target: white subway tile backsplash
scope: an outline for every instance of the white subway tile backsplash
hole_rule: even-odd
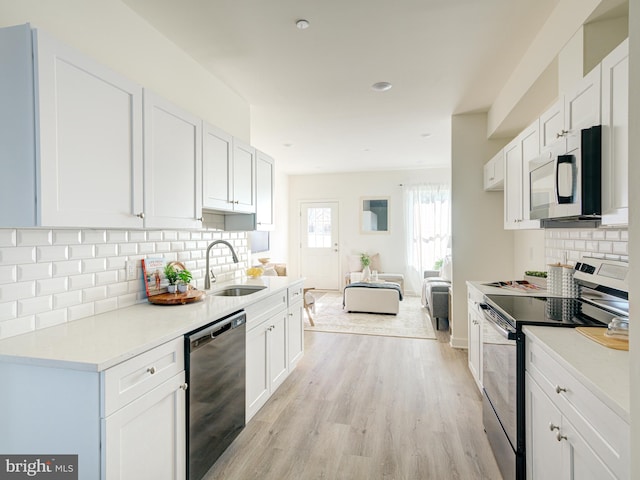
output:
[[[93,273],[88,273],[86,274],[70,276],[68,279],[69,283],[69,290],[75,290],[82,289],[92,287],[96,285],[95,274]]]
[[[6,320],[13,319],[17,317],[17,301],[10,302],[0,303],[0,322]]]
[[[5,264],[15,264],[34,263],[36,260],[36,248],[31,246],[23,246],[21,247],[0,247],[0,263]]]
[[[126,231],[112,230],[106,231],[106,241],[109,243],[126,243],[128,240],[128,235]]]
[[[72,245],[81,243],[81,230],[53,230],[53,245]]]
[[[0,322],[0,338],[4,338],[12,336],[18,335],[32,331],[35,329],[35,316],[30,316],[28,317],[23,317],[7,320]]]
[[[53,308],[56,309],[68,307],[80,304],[82,303],[82,291],[80,290],[56,294],[53,297]]]
[[[36,281],[36,294],[40,296],[41,295],[51,295],[49,294],[64,292],[68,290],[69,281],[68,277],[60,277],[58,278],[44,279]]]
[[[211,266],[215,266],[220,282],[239,278],[248,262],[245,234],[214,231],[137,231],[94,229],[36,229],[0,229],[0,338],[55,325],[94,314],[128,306],[147,301],[141,274],[140,259],[149,256],[161,256],[170,261],[182,261],[193,273],[195,285],[202,289],[206,261],[203,256],[211,239],[228,239],[232,244],[241,258],[240,264],[232,264],[230,252],[225,245],[211,251]],[[137,276],[136,280],[126,280],[126,261],[136,262]],[[562,240],[558,239],[557,251],[562,249]]]
[[[608,241],[602,241],[598,242],[598,251],[604,253],[611,253],[613,250],[612,242]]]
[[[18,300],[18,315],[19,317],[41,313],[49,311],[52,309],[52,296],[43,296],[39,297],[31,298],[28,299]]]
[[[606,230],[605,233],[605,239],[608,240],[614,241],[616,240],[620,240],[620,233],[622,233],[618,230]]]
[[[17,246],[37,246],[52,245],[52,230],[27,229],[17,229]]]
[[[98,286],[96,287],[88,288],[83,291],[83,302],[86,303],[104,299],[107,297],[107,286]]]
[[[628,244],[629,243],[620,241],[621,242],[614,242],[612,243],[613,251],[614,254],[623,255],[627,255],[628,253]]]
[[[22,281],[35,280],[43,278],[47,278],[52,276],[52,263],[35,263],[33,264],[25,264],[17,266],[17,280]]]
[[[52,246],[36,247],[36,258],[38,262],[55,261],[67,260],[69,247],[67,246],[60,245],[58,246]]]
[[[95,273],[95,279],[96,285],[105,285],[118,282],[118,272],[114,270],[115,271],[107,271],[103,272]]]
[[[17,240],[16,241],[17,231],[14,229],[0,229],[0,247],[7,247],[16,246]]]
[[[110,257],[118,255],[118,246],[115,244],[105,244],[103,245],[96,245],[95,250],[95,257]]]
[[[604,230],[594,230],[592,233],[592,238],[595,240],[604,240],[606,235]]]
[[[86,303],[84,304],[76,305],[68,308],[68,321],[72,321],[94,315],[94,303]]]
[[[53,271],[52,273],[54,277],[66,276],[80,274],[81,272],[81,260],[70,260],[66,261],[53,262]]]
[[[34,280],[27,282],[22,282],[0,285],[0,302],[10,302],[16,300],[33,297],[35,294],[35,288],[36,284]]]
[[[598,249],[598,242],[592,241],[589,241],[585,242],[586,251],[589,252],[596,252]]]
[[[590,230],[584,230],[580,232],[580,238],[583,239],[587,240],[588,239],[592,239],[592,231]]]
[[[7,266],[0,266],[0,284],[11,283],[15,282],[17,279],[17,267],[14,265]]]
[[[88,273],[102,271],[106,270],[106,258],[96,258],[94,259],[88,259],[82,260],[82,273]]]
[[[75,245],[69,247],[69,259],[74,259],[95,258],[95,249],[96,249],[95,245],[87,244],[89,245]]]
[[[106,230],[83,230],[81,235],[82,243],[86,244],[90,243],[97,244],[106,243]]]
[[[59,310],[54,310],[47,312],[40,313],[35,315],[35,328],[38,329],[45,328],[53,326],[67,322],[67,309],[61,309]]]

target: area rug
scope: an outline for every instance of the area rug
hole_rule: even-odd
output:
[[[344,311],[342,305],[343,297],[341,292],[322,292],[314,291],[315,303],[315,313],[311,312],[316,326],[311,326],[305,318],[305,330],[310,331],[371,335],[415,338],[436,339],[431,320],[426,310],[421,305],[419,297],[407,296],[400,303],[398,315],[392,315],[361,313],[348,313]]]

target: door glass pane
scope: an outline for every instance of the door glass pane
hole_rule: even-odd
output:
[[[308,213],[307,226],[308,224],[307,239],[307,248],[327,248],[331,247],[331,232],[332,228],[331,223],[331,208],[308,208]]]

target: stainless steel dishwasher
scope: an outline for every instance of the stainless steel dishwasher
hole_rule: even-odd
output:
[[[185,335],[186,376],[189,387],[187,391],[187,479],[192,480],[200,480],[245,426],[245,364],[246,342],[246,317],[243,310],[223,318]]]

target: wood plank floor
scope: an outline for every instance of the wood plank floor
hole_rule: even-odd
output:
[[[466,351],[452,349],[448,344],[448,335],[438,331],[438,340],[431,340],[314,332],[305,332],[306,354],[295,370],[206,475],[205,480],[223,479],[228,480],[388,479],[405,480],[421,479],[446,480],[502,479],[482,428],[480,396],[468,370]]]

